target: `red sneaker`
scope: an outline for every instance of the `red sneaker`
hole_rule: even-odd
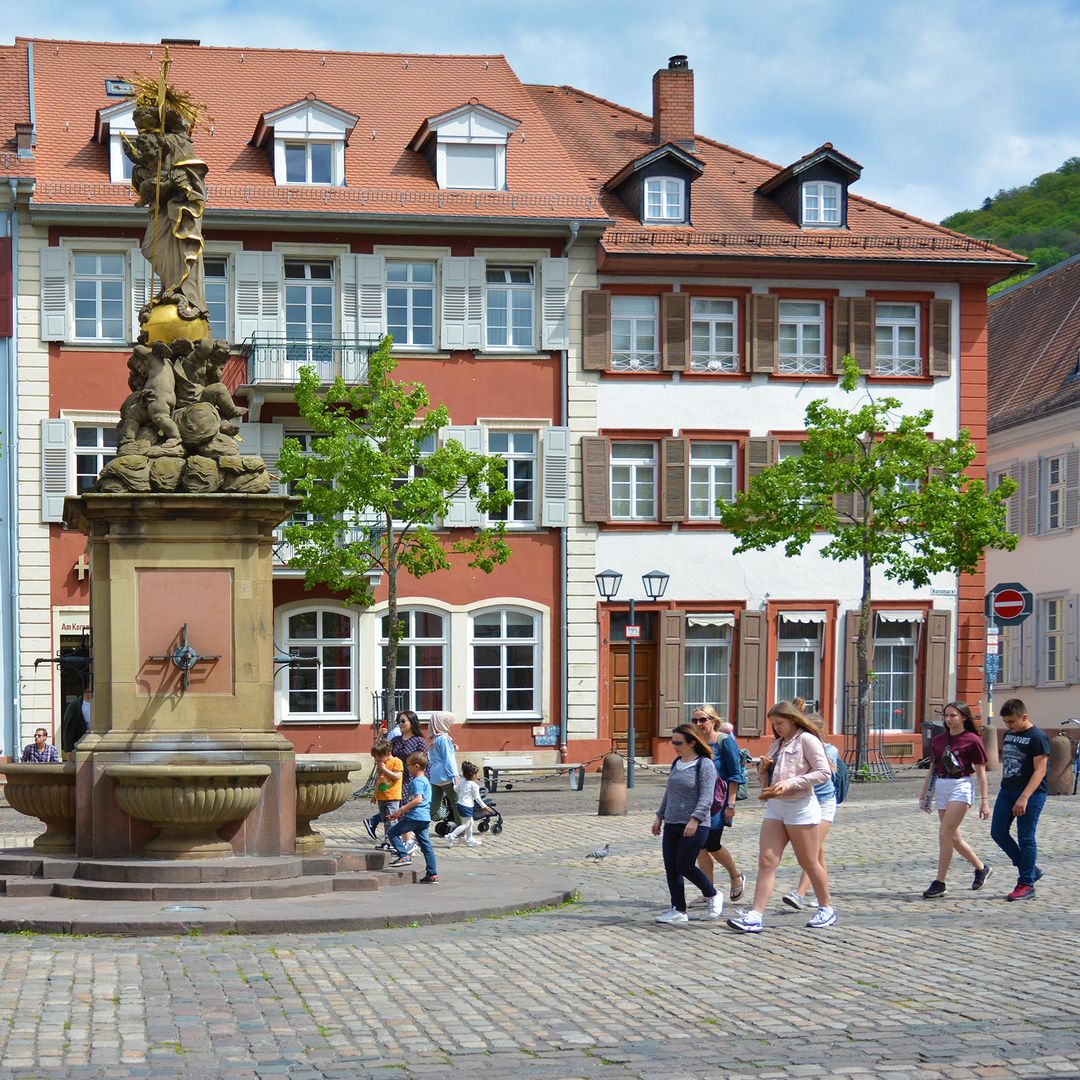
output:
[[[1010,902],[1024,900],[1035,897],[1036,891],[1034,887],[1029,885],[1019,884],[1006,896],[1006,900]]]

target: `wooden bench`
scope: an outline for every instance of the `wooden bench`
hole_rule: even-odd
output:
[[[584,789],[585,765],[578,763],[525,764],[509,758],[504,761],[488,761],[483,764],[484,786],[493,794],[498,790],[500,779],[504,774],[523,775],[551,775],[576,774],[571,783],[572,788],[579,791]],[[504,782],[505,791],[512,790],[513,782]]]

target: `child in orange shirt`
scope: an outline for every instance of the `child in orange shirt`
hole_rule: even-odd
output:
[[[376,828],[381,821],[384,825],[384,833],[389,816],[399,809],[402,793],[402,781],[404,769],[401,761],[392,754],[391,747],[387,740],[380,738],[372,746],[371,754],[375,762],[376,778],[375,792],[371,800],[378,807],[378,812],[364,821],[364,826],[371,840],[377,840]]]

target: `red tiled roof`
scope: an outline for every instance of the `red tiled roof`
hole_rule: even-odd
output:
[[[208,165],[208,209],[297,210],[510,218],[604,219],[595,195],[503,56],[396,55],[268,49],[199,47],[172,45],[170,80],[207,106],[213,124],[200,126],[193,135],[196,148]],[[105,96],[105,79],[134,74],[155,74],[164,49],[159,45],[34,40],[37,136],[36,204],[132,205],[130,187],[108,183],[108,148],[93,141],[96,110],[118,102]],[[249,144],[260,116],[308,94],[360,117],[346,151],[346,188],[275,187],[268,154]],[[522,121],[507,146],[507,192],[439,191],[426,159],[406,148],[420,123],[473,99]],[[15,48],[25,52],[26,39],[18,39]]]
[[[29,101],[27,75],[27,58],[25,44],[9,46],[0,45],[0,176],[32,176],[36,170],[34,159],[19,158],[16,152],[15,123],[29,122]]]
[[[759,186],[777,173],[779,166],[710,139],[695,135],[695,155],[707,163],[704,173],[692,186],[693,226],[642,226],[636,216],[615,196],[602,192],[604,182],[631,160],[653,148],[652,118],[572,87],[532,86],[528,88],[614,222],[601,241],[606,252],[649,254],[679,252],[696,255],[777,255],[793,258],[876,258],[913,261],[1024,263],[1023,257],[851,194],[848,207],[848,230],[802,230],[771,200],[755,193]]]
[[[1080,378],[1075,375],[1080,352],[1080,254],[990,299],[988,318],[989,376],[988,399],[990,431],[999,430],[1052,411],[1080,404]]]

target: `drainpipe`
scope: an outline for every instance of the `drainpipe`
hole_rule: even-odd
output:
[[[7,414],[3,422],[8,435],[6,460],[2,463],[7,475],[5,514],[8,518],[7,549],[3,557],[5,576],[9,584],[9,594],[6,598],[5,623],[1,637],[6,637],[9,643],[4,651],[5,681],[12,705],[9,730],[2,736],[11,748],[12,757],[17,757],[21,727],[21,698],[20,685],[21,663],[19,631],[20,581],[18,569],[18,486],[19,441],[18,384],[18,255],[17,180],[9,178],[10,209],[7,215],[6,231],[11,240],[13,327],[7,353]]]
[[[560,530],[560,579],[561,583],[560,606],[561,610],[560,629],[560,727],[559,738],[560,756],[564,762],[568,760],[568,696],[569,682],[568,643],[569,637],[568,628],[569,606],[567,596],[568,570],[568,525]],[[560,350],[560,425],[568,427],[569,420],[568,411],[569,385],[568,349]],[[577,238],[580,230],[580,222],[575,220],[570,223],[568,237],[561,256],[566,259]]]

